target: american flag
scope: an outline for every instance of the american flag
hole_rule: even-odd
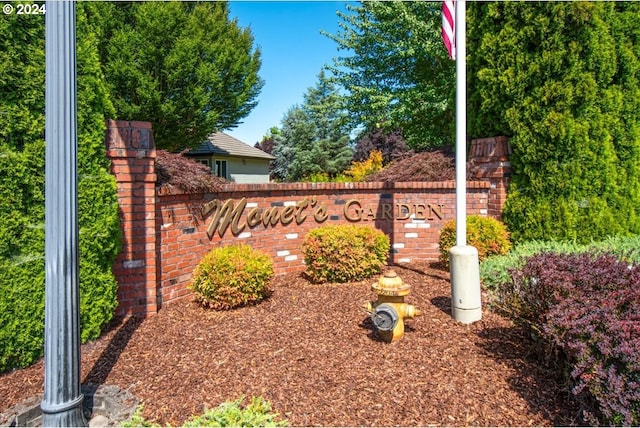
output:
[[[456,56],[455,49],[455,0],[444,0],[442,7],[442,27],[441,32],[444,43],[451,59],[455,60]]]

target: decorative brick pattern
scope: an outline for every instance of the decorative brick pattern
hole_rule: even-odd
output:
[[[475,170],[476,177],[488,180],[491,185],[486,209],[486,215],[500,219],[506,198],[512,172],[511,164],[509,158],[512,152],[507,137],[501,136],[497,137],[478,139],[472,141],[470,153],[472,166]]]
[[[155,146],[150,123],[142,122],[114,121],[108,121],[105,141],[107,154],[111,160],[111,169],[117,180],[117,189],[122,235],[122,249],[113,266],[113,271],[118,283],[118,314],[152,314],[157,312],[157,295],[156,291],[157,275],[156,233],[155,204],[156,199]]]
[[[191,193],[155,188],[155,151],[150,123],[109,121],[106,143],[117,181],[123,232],[123,248],[114,265],[114,272],[119,284],[119,314],[154,314],[164,304],[189,296],[188,283],[197,264],[211,248],[241,241],[266,252],[273,257],[276,274],[304,271],[302,243],[306,234],[312,229],[323,225],[352,223],[371,226],[384,231],[391,239],[390,263],[406,263],[419,259],[438,259],[439,231],[445,222],[455,217],[455,182],[345,183],[229,184],[215,194]],[[482,180],[467,182],[467,213],[499,217],[508,184],[508,141],[500,137],[473,141],[471,153],[474,157],[474,165]],[[230,201],[226,219],[222,203]],[[216,206],[203,215],[203,205]],[[217,225],[209,226],[217,215]]]

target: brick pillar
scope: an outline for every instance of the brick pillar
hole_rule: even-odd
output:
[[[116,177],[118,199],[122,233],[122,248],[113,266],[113,271],[118,283],[118,315],[144,315],[157,313],[156,287],[157,283],[156,260],[155,188],[156,178],[155,163],[156,153],[151,123],[147,122],[107,120],[106,137],[107,154],[112,164],[112,172]]]
[[[506,199],[512,171],[511,164],[509,160],[511,153],[511,148],[507,137],[503,136],[485,138],[472,140],[470,155],[470,162],[473,173],[476,178],[487,180],[492,184],[489,192],[488,211],[487,215],[500,220],[501,215]]]

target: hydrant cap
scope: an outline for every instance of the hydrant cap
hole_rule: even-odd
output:
[[[398,322],[399,318],[399,314],[393,306],[389,304],[384,303],[377,306],[374,311],[371,315],[371,319],[378,330],[383,331],[392,331],[396,326]]]
[[[398,296],[402,296],[409,293],[411,286],[404,283],[394,270],[387,270],[380,278],[378,282],[372,285],[372,290],[381,295]]]

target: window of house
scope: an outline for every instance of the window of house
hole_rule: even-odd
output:
[[[223,160],[215,160],[215,163],[214,174],[218,176],[226,179],[227,177],[227,161]]]
[[[209,159],[196,159],[196,161],[205,165],[208,167],[210,166],[210,164]]]

